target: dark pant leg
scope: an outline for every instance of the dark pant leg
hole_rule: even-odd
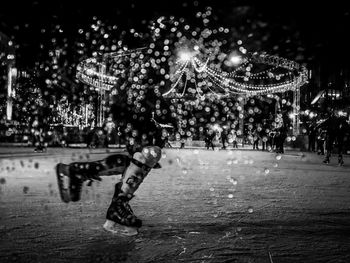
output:
[[[325,158],[329,159],[331,157],[332,149],[333,151],[333,146],[335,139],[335,137],[333,136],[329,136],[327,139],[326,143],[327,157]]]
[[[340,162],[343,158],[343,151],[344,147],[343,146],[344,142],[344,138],[340,137],[341,138],[337,138],[338,146],[338,159]]]
[[[120,154],[115,154],[109,156],[104,159],[96,161],[88,162],[75,162],[70,164],[70,168],[71,172],[85,176],[88,179],[95,179],[101,176],[108,176],[113,175],[122,174],[130,162],[130,157],[126,155]]]

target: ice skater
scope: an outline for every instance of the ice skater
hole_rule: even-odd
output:
[[[205,136],[205,145],[208,151],[210,146],[211,148],[212,146],[212,150],[214,150],[214,146],[213,142],[215,135],[215,133],[211,130],[209,131],[208,129]]]
[[[160,168],[159,161],[161,157],[161,149],[164,145],[164,140],[159,140],[160,129],[158,124],[153,118],[149,118],[148,121],[139,122],[138,129],[133,131],[132,135],[129,139],[127,145],[128,154],[113,154],[102,160],[90,162],[75,162],[68,164],[59,163],[56,167],[57,176],[61,199],[66,203],[79,201],[81,197],[82,188],[84,181],[89,181],[89,185],[95,180],[101,181],[101,176],[106,176],[121,175],[121,181],[115,185],[115,191],[111,202],[106,214],[106,221],[102,228],[112,233],[128,236],[132,236],[138,234],[138,230],[142,225],[142,221],[136,217],[129,204],[133,197],[136,191],[153,168]],[[142,145],[146,141],[148,145]]]
[[[335,111],[331,111],[330,115],[324,122],[320,124],[322,128],[323,126],[327,130],[326,143],[326,148],[327,152],[324,161],[323,159],[323,163],[329,164],[330,162],[331,155],[333,150],[334,143],[337,142],[338,150],[338,163],[339,167],[344,165],[343,154],[343,148],[344,140],[345,136],[348,131],[348,125],[344,118],[340,117],[337,117],[334,112]]]

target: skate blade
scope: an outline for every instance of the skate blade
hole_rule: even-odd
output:
[[[124,236],[134,236],[138,234],[138,229],[134,227],[130,227],[121,225],[109,220],[106,220],[105,224],[103,226],[104,230],[105,230],[113,234]]]
[[[69,179],[70,180],[68,175],[67,172],[67,167],[68,165],[62,163],[58,163],[56,167],[56,173],[58,184],[59,191],[61,199],[63,202],[68,203],[70,200]]]

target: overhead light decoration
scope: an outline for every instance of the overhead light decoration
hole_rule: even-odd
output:
[[[232,72],[219,71],[216,67],[209,63],[209,59],[203,61],[198,58],[195,53],[186,50],[178,53],[178,59],[176,63],[176,69],[172,77],[173,83],[170,89],[162,95],[167,96],[175,96],[180,97],[184,96],[187,90],[189,81],[194,85],[197,96],[201,97],[207,94],[213,94],[221,96],[226,96],[232,94],[260,95],[284,92],[298,89],[308,81],[308,70],[304,67],[293,61],[275,56],[263,54],[254,53],[245,58],[231,57],[230,60],[239,61],[243,61],[241,65]],[[100,58],[89,58],[81,62],[77,68],[77,78],[84,83],[94,87],[97,89],[109,90],[116,85],[120,72],[116,72],[108,73],[106,63],[104,62],[106,58],[116,59],[123,56],[127,56],[129,53],[111,53],[105,55]],[[255,68],[269,68],[259,71],[254,71]],[[143,50],[136,50],[137,53]]]
[[[232,57],[231,55],[230,62],[234,65],[239,65],[241,63],[242,59],[241,57],[237,55],[233,55]]]
[[[266,54],[252,53],[243,59],[237,56],[233,56],[228,60],[235,64],[242,63],[239,67],[232,72],[218,70],[215,65],[209,64],[209,60],[203,61],[195,56],[191,57],[188,56],[186,60],[179,58],[178,68],[175,72],[175,81],[170,90],[164,94],[166,96],[172,93],[184,94],[189,79],[196,78],[193,82],[198,95],[203,94],[210,93],[218,95],[245,94],[250,96],[285,92],[290,90],[295,91],[308,82],[308,70],[304,67],[293,61],[283,58]],[[185,78],[181,93],[178,87],[183,77]],[[268,68],[263,70],[253,70],[257,69]]]
[[[187,62],[192,60],[193,59],[193,55],[190,51],[184,50],[185,51],[181,51],[178,56],[179,56],[179,60],[183,62]]]
[[[296,91],[308,81],[308,70],[303,66],[291,60],[264,53],[249,53],[240,40],[230,45],[227,40],[230,29],[222,27],[213,30],[208,27],[208,16],[212,14],[209,8],[205,14],[198,12],[197,17],[203,20],[204,29],[197,27],[192,27],[183,19],[177,20],[173,17],[167,18],[161,17],[151,25],[153,42],[144,48],[129,51],[122,49],[118,52],[108,53],[83,60],[77,67],[77,79],[99,90],[110,90],[117,84],[119,77],[126,73],[125,69],[116,66],[123,57],[128,57],[137,61],[138,67],[134,67],[136,72],[140,70],[144,80],[154,77],[141,72],[148,72],[152,69],[153,74],[158,74],[157,82],[150,82],[161,92],[164,97],[171,98],[183,98],[192,97],[202,99],[207,96],[219,96],[244,95],[249,96],[269,94],[291,91]],[[142,84],[137,76],[132,79],[137,79],[132,86],[136,92],[151,86]],[[222,51],[225,49],[231,49],[231,51]]]

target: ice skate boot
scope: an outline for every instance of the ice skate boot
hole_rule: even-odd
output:
[[[121,189],[123,183],[121,182],[115,185],[115,191],[112,202],[107,212],[106,219],[107,219],[103,227],[107,231],[112,232],[110,233],[126,236],[132,236],[138,234],[138,230],[142,225],[142,221],[135,216],[129,204],[129,202],[133,196],[123,193]]]
[[[130,164],[123,175],[121,183],[116,184],[115,191],[112,201],[108,209],[106,217],[106,221],[103,227],[106,231],[124,236],[132,236],[138,234],[138,230],[142,225],[142,221],[135,216],[128,202],[134,197],[134,192],[136,191],[152,168],[159,167],[158,161],[161,159],[161,149],[155,145],[150,147],[146,147],[140,152],[136,152],[130,162]]]
[[[130,157],[124,155],[118,154],[116,155],[112,155],[103,160],[99,161],[91,162],[77,162],[69,164],[65,164],[61,163],[57,164],[56,168],[56,172],[61,200],[67,203],[71,201],[76,202],[80,200],[81,196],[82,186],[85,181],[89,180],[89,187],[94,180],[102,181],[100,176],[106,176],[122,174],[128,166],[130,162]]]

